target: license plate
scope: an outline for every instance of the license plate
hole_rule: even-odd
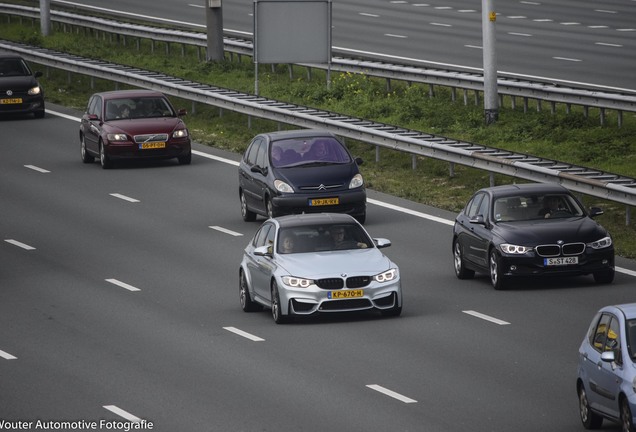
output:
[[[557,266],[570,265],[574,265],[578,264],[578,257],[559,257],[555,258],[544,258],[544,266]]]
[[[143,143],[139,144],[139,148],[143,150],[144,149],[154,149],[165,148],[167,143],[163,142],[146,142],[148,143]]]
[[[333,198],[310,199],[309,204],[311,206],[319,206],[338,205],[339,203],[339,199],[340,198],[337,197]]]
[[[343,290],[339,291],[330,291],[328,294],[328,298],[331,299],[341,299],[352,298],[363,297],[364,293],[364,290]]]
[[[13,98],[9,99],[0,99],[0,104],[20,104],[23,102],[21,98]]]

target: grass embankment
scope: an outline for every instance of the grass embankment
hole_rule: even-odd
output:
[[[436,87],[432,96],[429,86],[393,81],[389,90],[386,81],[363,75],[333,74],[330,89],[326,87],[324,71],[312,70],[310,78],[305,68],[294,67],[292,77],[287,65],[263,65],[259,72],[259,94],[265,97],[323,109],[461,140],[585,166],[636,178],[636,115],[624,112],[622,128],[617,127],[616,112],[606,113],[606,126],[600,126],[598,110],[591,109],[587,118],[581,107],[573,107],[569,115],[561,105],[553,115],[549,109],[539,111],[535,102],[531,100],[529,112],[525,113],[519,102],[514,110],[508,97],[500,109],[498,122],[487,127],[484,122],[483,107],[472,103],[464,106],[462,98],[452,103],[449,89]],[[79,29],[67,34],[55,26],[51,36],[44,38],[39,35],[39,23],[19,22],[15,19],[0,25],[0,37],[93,58],[98,58],[249,93],[254,91],[254,68],[250,58],[232,59],[215,64],[202,62],[195,47],[186,47],[184,56],[177,45],[168,55],[163,44],[156,43],[152,53],[149,40],[141,40],[139,51],[135,40],[93,34]],[[448,210],[459,211],[474,191],[490,184],[490,173],[457,165],[454,176],[450,176],[448,163],[419,157],[414,170],[411,155],[380,148],[378,162],[374,146],[348,140],[347,144],[355,155],[366,160],[361,169],[369,188]],[[186,120],[196,142],[241,153],[255,133],[279,129],[279,124],[252,118],[249,129],[246,116],[199,104]],[[90,77],[52,70],[41,80],[47,101],[83,110],[91,92],[114,89],[115,83],[96,79],[92,89]],[[636,228],[634,222],[626,226],[625,205],[583,195],[584,204],[602,206],[606,213],[598,219],[614,236],[618,254],[636,259]],[[523,180],[497,175],[494,183],[503,184]],[[190,101],[175,101],[176,106],[190,108]]]

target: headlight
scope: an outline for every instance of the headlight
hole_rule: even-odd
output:
[[[612,240],[610,236],[608,236],[599,240],[589,243],[587,243],[587,246],[594,249],[601,249],[609,247],[612,245]]]
[[[41,87],[40,89],[39,85],[28,90],[28,94],[31,95],[37,95],[41,93]]]
[[[108,140],[112,142],[117,141],[127,141],[128,139],[126,134],[123,134],[116,133],[112,134],[107,134],[107,136]]]
[[[349,189],[353,189],[356,188],[363,186],[363,179],[361,175],[362,174],[356,174],[352,179],[350,182],[349,187]]]
[[[290,286],[290,287],[301,288],[306,288],[313,284],[313,280],[301,278],[299,278],[291,276],[283,276],[282,279],[284,284]]]
[[[374,280],[381,283],[390,281],[396,279],[398,275],[398,270],[394,268],[374,276]]]
[[[184,138],[188,136],[188,132],[187,129],[181,129],[173,132],[173,138]]]
[[[287,193],[294,193],[294,192],[293,188],[286,183],[280,180],[275,180],[274,183],[275,188],[280,192]]]
[[[530,247],[522,246],[518,245],[506,244],[501,244],[500,247],[503,252],[509,254],[524,254],[529,252],[533,249]]]

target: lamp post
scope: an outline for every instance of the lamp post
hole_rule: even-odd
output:
[[[483,49],[484,102],[485,124],[491,124],[497,121],[499,108],[498,106],[497,71],[497,64],[495,44],[496,44],[496,34],[495,29],[496,19],[496,15],[494,4],[494,0],[482,0],[482,27]]]

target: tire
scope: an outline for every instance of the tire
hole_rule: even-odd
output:
[[[242,310],[245,312],[253,312],[262,310],[261,306],[252,300],[249,292],[249,288],[246,277],[242,268],[239,273],[239,298]]]
[[[506,282],[505,278],[502,274],[501,269],[500,259],[495,249],[492,248],[489,255],[489,272],[492,285],[495,290],[502,290],[506,289]]]
[[[103,169],[110,169],[112,166],[112,162],[105,153],[103,144],[100,140],[99,147],[100,163]]]
[[[622,432],[634,432],[634,425],[632,419],[632,415],[628,400],[624,397],[622,397],[620,405],[620,418],[621,428]]]
[[[363,213],[355,216],[354,217],[360,224],[364,225],[364,224],[366,220],[366,212]]]
[[[94,156],[93,156],[87,151],[86,147],[85,138],[83,134],[80,139],[81,140],[80,147],[81,156],[82,162],[86,164],[95,162],[94,161]]]
[[[453,246],[454,266],[455,274],[458,279],[471,279],[475,276],[475,271],[466,268],[464,264],[463,249],[461,245],[458,240],[455,240]]]
[[[282,324],[288,322],[288,316],[282,314],[280,303],[280,298],[277,285],[275,281],[273,281],[271,287],[271,308],[272,316],[276,324]]]
[[[240,191],[240,195],[241,213],[243,220],[247,222],[251,222],[255,220],[257,215],[248,209],[245,197],[242,191]]]
[[[192,158],[192,154],[190,150],[187,155],[178,157],[178,161],[180,165],[190,165],[191,163]]]
[[[585,429],[599,429],[601,426],[603,421],[603,417],[593,412],[590,408],[585,389],[583,384],[579,384],[577,392],[578,393],[580,418]]]
[[[601,284],[609,284],[613,282],[615,273],[614,269],[608,269],[604,270],[593,273],[593,276],[596,283]]]

